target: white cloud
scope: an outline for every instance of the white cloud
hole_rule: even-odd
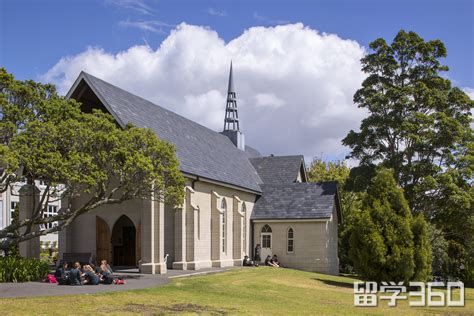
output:
[[[291,22],[287,20],[273,19],[269,18],[266,16],[261,15],[256,12],[253,13],[253,18],[257,21],[261,22],[265,24],[272,25],[288,24]]]
[[[255,98],[255,104],[256,106],[265,107],[270,107],[277,108],[282,106],[286,103],[285,102],[284,100],[278,98],[275,94],[271,93],[257,93],[254,98]]]
[[[214,16],[218,16],[223,17],[227,15],[225,11],[224,10],[220,10],[212,8],[208,8],[207,13]]]
[[[470,98],[472,100],[474,100],[474,88],[466,87],[462,89]],[[470,126],[471,126],[472,129],[474,129],[474,117],[472,117],[471,122],[472,122]]]
[[[471,99],[472,100],[474,100],[474,88],[466,87],[462,89]]]
[[[141,29],[141,30],[159,33],[165,33],[163,29],[163,27],[169,28],[171,27],[175,27],[175,25],[172,25],[158,20],[136,21],[132,21],[128,19],[126,20],[119,21],[118,25],[124,27],[129,27]]]
[[[246,135],[246,142],[266,154],[304,154],[308,159],[322,153],[329,158],[343,158],[349,150],[341,145],[341,141],[350,129],[357,129],[365,112],[357,108],[352,101],[353,94],[359,88],[364,77],[359,61],[365,50],[355,41],[341,39],[336,35],[320,33],[299,23],[272,27],[254,27],[227,43],[214,31],[208,28],[182,23],[175,28],[156,50],[146,45],[138,45],[115,54],[109,53],[100,48],[91,47],[76,55],[63,58],[43,76],[43,80],[57,84],[60,92],[65,94],[81,70],[85,71],[157,103],[208,127],[218,131],[222,130],[223,123],[229,64],[232,58],[234,66],[234,82],[237,95],[241,128]]]
[[[106,3],[114,5],[124,9],[135,11],[142,14],[146,15],[150,15],[153,13],[153,9],[149,6],[148,6],[144,0],[106,0]]]

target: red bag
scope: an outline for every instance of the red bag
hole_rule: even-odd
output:
[[[50,274],[48,274],[45,280],[44,281],[44,282],[49,283],[57,283],[57,280],[54,275]]]
[[[115,283],[117,285],[124,285],[125,283],[126,282],[122,279],[117,279]]]

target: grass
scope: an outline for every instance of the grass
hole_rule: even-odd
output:
[[[0,311],[1,315],[18,314],[129,314],[208,314],[213,315],[236,314],[248,314],[301,315],[305,314],[322,315],[390,315],[451,314],[474,314],[474,289],[466,289],[465,298],[466,302],[465,307],[431,307],[417,308],[409,307],[406,302],[399,302],[397,307],[391,308],[387,306],[387,301],[379,301],[379,307],[354,307],[352,285],[355,279],[339,276],[331,276],[288,269],[276,269],[265,267],[258,268],[236,269],[224,273],[186,278],[174,279],[172,283],[165,286],[141,290],[96,294],[92,295],[4,299],[0,299]]]

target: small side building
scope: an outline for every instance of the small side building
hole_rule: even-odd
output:
[[[303,156],[269,156],[271,157],[251,158],[250,160],[263,182],[260,186],[263,194],[256,201],[251,218],[253,230],[254,249],[257,244],[261,244],[261,256],[263,261],[267,255],[276,254],[283,266],[292,268],[329,274],[338,274],[339,270],[338,249],[338,225],[341,219],[341,213],[337,186],[336,182],[316,183],[306,182],[306,177]]]

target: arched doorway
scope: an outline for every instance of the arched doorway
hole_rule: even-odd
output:
[[[104,259],[111,263],[111,236],[110,229],[106,222],[100,217],[96,215],[96,255],[97,263]]]
[[[113,229],[111,237],[113,253],[113,258],[112,262],[114,266],[136,266],[137,262],[136,259],[136,229],[132,221],[127,216],[123,215],[115,222]]]

